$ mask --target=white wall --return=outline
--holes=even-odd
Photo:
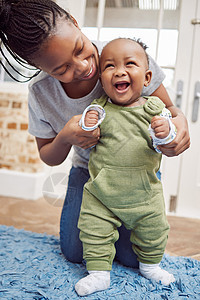
[[[105,11],[104,22],[103,27],[110,27],[143,28],[157,28],[158,17],[159,11],[148,11],[140,10],[137,8],[106,8]],[[178,28],[179,14],[179,10],[175,11],[165,11],[164,13],[163,28],[169,29],[172,28]],[[95,27],[97,18],[97,8],[86,8],[85,21],[84,27]]]
[[[107,27],[146,28],[156,28],[158,20],[158,11],[149,11],[141,10],[138,8],[121,8],[123,7],[110,8],[106,7],[105,10],[104,22],[103,26]],[[80,27],[95,27],[97,20],[97,14],[98,8],[94,8],[90,7],[86,8],[86,0],[57,0],[56,2],[62,7],[72,14],[78,22]],[[173,28],[178,28],[179,14],[179,10],[174,11],[165,11],[164,14],[163,27],[167,29]]]
[[[57,0],[56,3],[68,11],[77,21],[80,27],[83,27],[84,22],[85,12],[86,0]]]

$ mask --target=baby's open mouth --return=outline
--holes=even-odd
[[[125,82],[119,82],[121,83],[116,83],[115,86],[117,90],[122,91],[127,89],[130,84],[131,83]]]

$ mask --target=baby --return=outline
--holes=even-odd
[[[176,135],[175,129],[169,118],[170,113],[164,106],[163,102],[156,97],[141,97],[143,86],[148,86],[151,80],[152,74],[148,67],[148,58],[144,44],[138,41],[127,39],[116,39],[107,44],[103,49],[100,60],[101,82],[107,96],[94,100],[92,104],[83,114],[82,125],[85,130],[93,130],[95,126],[100,126],[101,136],[99,143],[91,151],[89,163],[90,180],[84,186],[83,198],[78,226],[80,230],[80,238],[83,244],[83,254],[89,275],[79,281],[75,286],[76,291],[81,297],[110,287],[110,273],[115,253],[115,243],[118,238],[117,228],[124,224],[131,232],[130,238],[133,250],[138,257],[140,273],[145,277],[167,285],[175,281],[174,276],[158,266],[164,254],[167,241],[169,228],[165,212],[165,207],[161,183],[156,175],[160,167],[161,155],[156,145],[160,144],[169,143]],[[153,134],[153,142],[150,136],[149,131]]]

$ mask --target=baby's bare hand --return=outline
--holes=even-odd
[[[169,135],[170,129],[168,120],[166,118],[159,116],[154,116],[151,121],[151,126],[155,133],[155,135],[156,137],[161,139],[165,138]]]
[[[98,112],[95,110],[91,110],[87,112],[85,118],[85,126],[88,127],[92,127],[96,125],[98,121]]]

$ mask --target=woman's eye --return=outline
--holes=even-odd
[[[84,46],[84,44],[77,50],[76,55],[80,55],[82,53]]]
[[[67,72],[68,68],[67,66],[62,72],[58,74],[58,76],[62,76],[63,75]]]

